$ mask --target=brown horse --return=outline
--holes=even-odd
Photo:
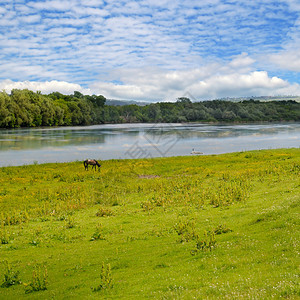
[[[94,159],[88,159],[83,162],[85,169],[86,170],[88,170],[88,165],[92,165],[92,169],[95,168],[95,172],[97,167],[98,167],[98,171],[100,169],[101,165]]]

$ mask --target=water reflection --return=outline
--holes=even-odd
[[[95,131],[87,130],[44,130],[33,130],[27,130],[5,131],[7,132],[0,131],[0,145],[1,151],[11,150],[16,149],[22,150],[29,149],[39,149],[45,147],[61,147],[73,145],[92,144],[105,143],[105,134],[100,134]]]
[[[0,130],[0,166],[28,164],[36,161],[40,163],[49,162],[60,162],[85,159],[91,157],[103,159],[120,158],[130,158],[184,155],[189,155],[193,148],[206,154],[214,154],[255,149],[290,147],[299,147],[300,133],[300,124],[294,123],[286,124],[217,125],[197,124],[132,124],[100,125],[81,127],[71,127]]]

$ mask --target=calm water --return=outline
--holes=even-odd
[[[70,127],[0,130],[0,166],[17,165],[51,162],[63,162],[93,158],[104,160],[108,159],[153,157],[191,155],[192,148],[205,154],[216,154],[246,150],[300,147],[300,124],[296,123],[280,124],[215,125],[199,124],[135,124],[100,125],[81,127]]]

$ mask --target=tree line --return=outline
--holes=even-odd
[[[121,106],[107,105],[105,96],[99,95],[84,95],[77,91],[70,95],[64,95],[58,92],[51,93],[47,95],[25,89],[23,90],[13,89],[9,95],[5,92],[0,92],[0,128],[55,126],[86,125],[109,123],[134,123],[141,122],[143,123],[154,122],[177,123],[182,122],[245,122],[266,121],[270,122],[279,121],[300,121],[300,103],[293,100],[261,102],[262,101],[249,100],[237,102],[218,100],[198,102],[191,102],[189,98],[182,97],[178,98],[176,102],[164,102],[152,103],[144,106],[140,106],[133,104]]]

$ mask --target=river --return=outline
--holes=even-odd
[[[27,164],[55,162],[65,162],[93,158],[101,160],[114,159],[144,158],[174,156],[191,155],[192,150],[206,154],[217,154],[250,150],[300,147],[300,123],[293,123],[243,124],[239,125],[233,124],[218,125],[202,124],[158,124],[123,124],[71,127],[4,129],[0,130],[0,166],[15,166]]]

